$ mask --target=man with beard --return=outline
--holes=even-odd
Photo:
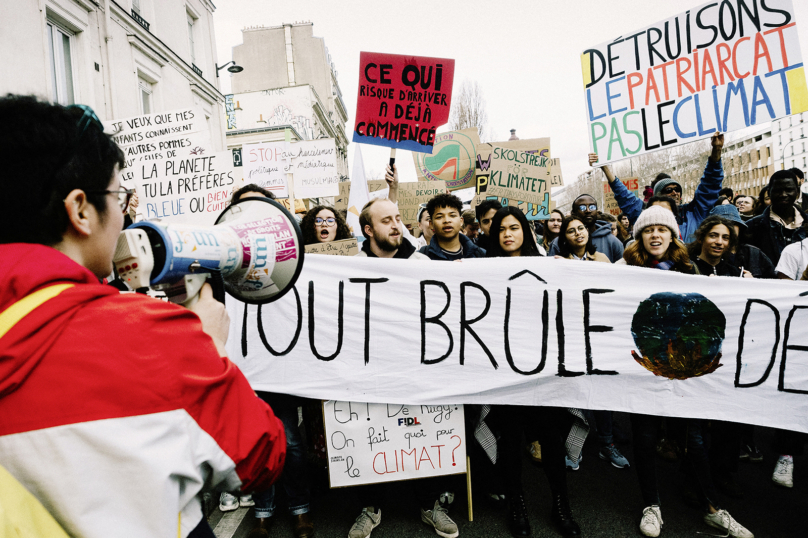
[[[388,199],[373,199],[364,206],[359,219],[363,235],[366,239],[362,244],[361,250],[356,256],[385,258],[416,259],[430,259],[419,252],[409,241],[404,240],[403,225],[398,207]]]

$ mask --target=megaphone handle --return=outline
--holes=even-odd
[[[225,299],[226,295],[225,290],[224,279],[219,271],[211,271],[210,277],[207,282],[211,284],[214,299],[223,304],[225,303]]]

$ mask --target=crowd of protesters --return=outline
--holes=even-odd
[[[136,201],[118,182],[124,156],[89,108],[54,106],[28,97],[0,98],[0,126],[0,152],[7,166],[1,181],[8,191],[0,211],[0,352],[0,463],[25,485],[71,536],[115,535],[120,527],[140,536],[164,535],[171,526],[182,536],[212,536],[199,500],[203,485],[218,488],[220,511],[255,506],[253,537],[268,537],[277,502],[275,481],[279,476],[295,538],[313,537],[316,517],[310,513],[310,480],[299,410],[307,401],[284,393],[253,392],[241,372],[224,355],[228,316],[206,286],[192,311],[139,295],[122,294],[98,281],[109,275],[116,240]],[[569,215],[557,209],[538,224],[518,209],[488,198],[469,211],[455,194],[438,194],[416,212],[415,238],[402,222],[396,199],[398,176],[394,165],[387,167],[388,197],[372,199],[361,211],[358,230],[351,230],[342,212],[325,204],[310,208],[299,222],[306,245],[362,237],[359,257],[396,258],[420,262],[523,256],[635,266],[703,277],[721,277],[808,280],[808,219],[798,203],[802,174],[797,169],[774,172],[758,198],[722,191],[722,134],[716,132],[702,178],[692,200],[683,204],[681,183],[664,173],[654,178],[646,202],[631,194],[606,165],[602,167],[621,211],[617,216],[603,214],[593,196],[583,193],[573,201]],[[525,450],[543,465],[551,493],[550,519],[562,536],[582,536],[567,488],[567,470],[579,470],[584,439],[595,432],[599,458],[619,469],[635,467],[643,506],[637,513],[640,533],[659,537],[664,522],[655,465],[657,453],[681,459],[694,501],[702,508],[704,522],[728,536],[750,538],[754,535],[724,509],[719,497],[743,495],[733,475],[739,460],[762,461],[752,426],[712,421],[708,443],[706,421],[631,414],[633,462],[616,447],[612,412],[533,406],[467,405],[468,437],[489,465],[486,495],[509,506],[508,527],[513,537],[531,537],[530,509],[523,494],[521,460]],[[448,513],[455,496],[449,480],[439,477],[412,482],[422,521],[443,538],[456,538],[460,532]],[[348,538],[367,538],[381,522],[382,485],[362,486],[357,514]],[[804,435],[788,431],[775,432],[779,455],[771,479],[780,486],[793,487],[794,455],[801,454]],[[260,186],[248,185],[233,193],[232,202],[251,197],[275,197]],[[165,431],[163,443],[149,437],[155,428]],[[70,378],[55,391],[51,383]]]

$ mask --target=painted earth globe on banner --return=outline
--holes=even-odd
[[[724,315],[712,301],[697,293],[677,293],[666,292],[654,294],[641,302],[632,320],[631,331],[639,352],[632,351],[632,355],[639,364],[656,375],[672,379],[686,379],[711,373],[720,367],[721,347],[725,334],[726,320]]]

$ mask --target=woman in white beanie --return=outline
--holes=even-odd
[[[697,274],[695,267],[690,260],[686,247],[677,239],[679,228],[675,217],[672,212],[658,205],[654,205],[643,211],[634,224],[634,235],[635,241],[625,248],[623,259],[617,261],[616,264],[623,264],[667,270],[672,270],[688,274]]]
[[[679,228],[672,212],[660,206],[652,206],[642,212],[635,223],[634,234],[636,241],[626,248],[623,259],[616,263],[698,275],[697,269],[690,260],[685,246],[677,238]],[[742,526],[725,510],[721,509],[717,502],[717,492],[711,477],[707,452],[702,433],[704,421],[699,419],[684,419],[687,425],[686,469],[692,484],[704,509],[703,521],[713,527],[724,530],[727,536],[738,538],[754,538],[752,533]],[[645,506],[640,524],[640,531],[644,536],[656,537],[660,535],[662,523],[660,500],[657,483],[655,463],[657,438],[662,417],[632,413],[631,417],[635,463]]]

